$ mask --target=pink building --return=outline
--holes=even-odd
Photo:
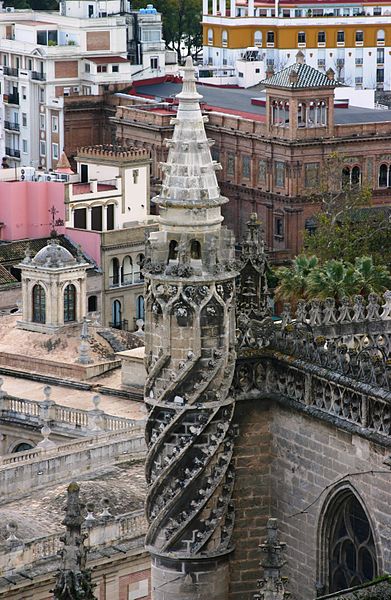
[[[63,225],[56,225],[55,229],[59,235],[65,233],[64,187],[63,183],[53,182],[12,181],[14,182],[0,182],[0,241],[11,241],[49,237],[52,227],[52,220],[61,221]],[[53,206],[55,211],[53,217]]]

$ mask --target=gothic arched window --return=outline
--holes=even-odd
[[[76,320],[76,288],[72,283],[66,286],[64,293],[64,322],[71,322]]]
[[[389,184],[389,179],[388,174],[389,168],[387,164],[383,164],[380,166],[379,173],[379,187],[387,187]]]
[[[120,282],[120,267],[118,258],[115,257],[111,259],[109,273],[110,283],[110,287],[114,286],[118,286]]]
[[[352,492],[346,490],[339,494],[328,511],[328,526],[325,532],[328,543],[328,549],[329,594],[334,592],[360,585],[366,581],[372,580],[377,574],[377,566],[375,546],[371,526],[362,506],[358,499]]]
[[[46,320],[46,296],[44,288],[41,285],[37,284],[33,286],[32,295],[32,299],[33,309],[32,313],[33,317],[33,322],[45,324]]]
[[[361,176],[360,167],[356,166],[355,165],[352,169],[351,174],[351,181],[352,185],[360,185]]]
[[[132,284],[133,282],[133,264],[132,259],[130,256],[126,256],[123,260],[121,275],[121,284],[126,285]]]

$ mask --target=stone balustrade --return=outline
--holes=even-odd
[[[17,538],[11,542],[4,542],[0,547],[0,572],[6,575],[14,570],[41,560],[57,559],[58,551],[62,549],[61,532],[26,542]],[[147,528],[147,522],[142,509],[114,517],[97,517],[91,527],[84,526],[85,531],[88,531],[88,547],[95,549],[115,542],[119,543],[124,540],[136,539],[145,535]]]
[[[27,451],[4,456],[0,460],[0,485],[1,495],[0,502],[19,496],[36,489],[40,489],[50,484],[66,481],[74,477],[74,473],[82,474],[105,465],[111,465],[119,463],[132,457],[143,458],[146,450],[144,435],[144,424],[138,426],[132,426],[127,430],[123,430],[106,433],[96,432],[96,436],[86,439],[73,441],[59,446],[52,447],[48,450],[37,448]]]
[[[0,379],[0,418],[5,421],[10,421],[14,423],[27,422],[40,428],[45,422],[49,422],[52,431],[59,433],[63,430],[72,431],[80,435],[88,435],[93,431],[99,429],[103,431],[113,431],[128,430],[133,427],[137,428],[140,422],[134,420],[107,414],[103,411],[98,409],[99,401],[95,407],[96,396],[92,399],[91,410],[84,410],[57,404],[50,397],[50,387],[45,387],[47,398],[42,402],[19,398],[11,396],[1,390],[2,381]]]

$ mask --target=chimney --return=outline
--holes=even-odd
[[[293,84],[297,83],[298,79],[298,73],[293,68],[289,74],[289,81],[292,85]]]
[[[330,68],[326,71],[326,75],[329,80],[334,80],[335,76],[335,73],[333,69],[331,68]]]
[[[304,53],[300,50],[299,50],[296,55],[296,63],[299,64],[304,64],[305,60],[305,56]]]

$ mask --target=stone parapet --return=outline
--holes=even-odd
[[[3,500],[19,497],[34,490],[43,488],[49,484],[57,483],[68,480],[74,477],[75,472],[82,474],[96,468],[120,463],[132,459],[130,458],[141,459],[145,456],[145,444],[142,427],[133,427],[129,430],[107,433],[98,433],[95,437],[76,441],[54,447],[47,451],[36,449],[11,455],[5,458],[7,462],[0,465],[0,488],[2,492]]]

